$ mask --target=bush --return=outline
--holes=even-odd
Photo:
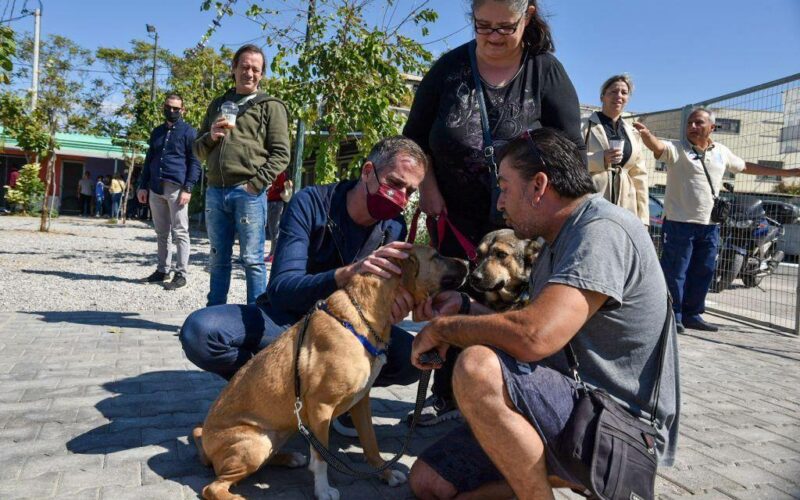
[[[19,177],[14,188],[6,187],[6,202],[13,207],[20,207],[23,213],[31,213],[41,206],[44,195],[45,187],[39,176],[40,165],[34,164],[26,164],[21,168]]]

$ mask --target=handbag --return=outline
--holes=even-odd
[[[705,152],[699,152],[693,149],[696,156],[700,161],[710,187],[713,199],[713,206],[710,219],[711,223],[724,223],[727,219],[731,210],[731,203],[727,200],[721,198],[716,194],[705,163]]]
[[[567,344],[564,349],[572,375],[578,385],[579,398],[565,427],[557,441],[555,452],[563,466],[598,498],[605,500],[649,500],[655,498],[655,482],[657,467],[656,440],[657,435],[656,418],[661,378],[670,322],[673,313],[671,300],[668,295],[667,313],[659,341],[658,376],[651,395],[652,411],[647,424],[627,410],[602,389],[591,389],[582,382],[578,373],[578,361],[571,344]]]
[[[506,226],[502,211],[497,210],[497,202],[500,195],[500,190],[498,182],[498,169],[494,147],[484,98],[482,85],[477,65],[475,49],[477,43],[473,40],[469,45],[469,53],[471,68],[475,85],[475,89],[480,111],[483,136],[483,154],[489,170],[489,179],[491,195],[489,218],[490,223],[496,226]]]

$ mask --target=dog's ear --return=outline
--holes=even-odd
[[[486,255],[489,251],[489,242],[484,238],[485,239],[481,242],[477,248],[477,254],[481,257]]]
[[[524,257],[525,263],[526,268],[532,268],[536,259],[538,256],[542,246],[538,239],[536,240],[531,240],[526,244],[525,249]]]
[[[412,250],[407,259],[402,260],[400,266],[402,270],[402,284],[405,289],[415,297],[416,283],[419,272],[419,259]]]

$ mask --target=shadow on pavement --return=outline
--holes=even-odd
[[[38,270],[22,269],[21,273],[55,276],[74,281],[84,280],[91,281],[108,281],[134,283],[141,283],[139,279],[126,278],[110,275],[87,274],[62,271]]]
[[[40,321],[48,323],[66,323],[115,327],[173,332],[177,332],[179,326],[155,322],[140,318],[138,313],[131,313],[100,311],[26,311],[22,314],[36,315],[41,316]]]
[[[147,459],[150,471],[163,478],[170,479],[194,488],[203,486],[213,479],[213,471],[200,464],[190,437],[192,428],[202,422],[210,405],[216,397],[225,383],[221,378],[205,372],[172,370],[150,372],[103,384],[103,388],[112,394],[94,406],[109,422],[67,441],[66,447],[71,453],[106,455],[109,463],[117,461]],[[149,471],[144,471],[145,482]],[[180,479],[188,476],[186,482]]]

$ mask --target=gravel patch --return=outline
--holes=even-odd
[[[63,216],[53,220],[49,234],[38,232],[39,219],[30,217],[0,216],[0,311],[115,311],[138,312],[175,311],[188,312],[205,306],[209,285],[209,277],[206,267],[210,247],[205,232],[193,229],[191,233],[191,252],[186,287],[168,292],[157,284],[146,284],[138,282],[155,270],[157,263],[155,232],[151,224],[136,220],[121,224],[110,224],[104,219],[69,217]],[[237,244],[233,251],[234,261],[228,303],[245,303],[246,287],[243,268],[237,262],[239,249]]]

